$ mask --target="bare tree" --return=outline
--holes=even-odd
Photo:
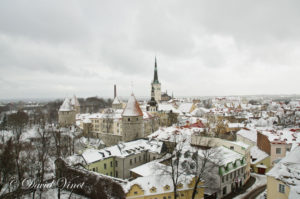
[[[20,155],[22,148],[22,146],[21,137],[28,122],[28,116],[25,112],[21,111],[18,111],[18,112],[9,116],[8,121],[10,127],[12,131],[14,136],[13,141],[14,142],[13,146],[14,156],[17,173],[19,184],[20,186],[22,181],[23,176],[23,172],[22,165],[20,161]]]
[[[61,156],[61,132],[55,129],[51,129],[51,133],[53,138],[54,138],[55,150],[56,154],[55,152],[56,159],[59,159]],[[58,170],[57,169],[56,178],[59,179],[60,179],[61,175],[60,171]],[[57,195],[58,199],[60,199],[60,186],[57,187],[58,191]]]
[[[104,115],[102,125],[102,131],[105,133],[110,133],[112,130],[114,120],[113,115],[114,117],[114,113],[113,109],[109,108],[104,111]]]
[[[0,156],[0,192],[4,186],[8,183],[10,178],[15,175],[15,165],[13,149],[13,143],[12,139],[9,139],[5,144],[3,151]]]
[[[186,143],[185,144],[186,139],[182,135],[175,131],[170,141],[170,143],[168,151],[172,151],[171,157],[165,161],[165,165],[162,165],[164,166],[157,168],[162,171],[162,174],[168,175],[171,179],[172,180],[173,188],[174,199],[178,198],[177,188],[180,183],[181,185],[184,175],[186,175],[186,171],[183,166],[182,163],[181,159],[183,154],[182,153],[183,148]]]
[[[207,147],[205,147],[201,150],[197,150],[193,152],[191,157],[192,161],[190,163],[188,168],[190,169],[195,176],[197,176],[193,190],[192,199],[196,197],[198,186],[199,188],[199,183],[204,180],[206,182],[206,186],[209,182],[211,185],[215,183],[215,180],[212,174],[213,170],[218,167],[217,164],[220,160],[219,157],[219,153],[217,149],[215,148],[206,148],[210,145],[207,145]]]
[[[37,149],[38,161],[38,177],[40,182],[43,183],[44,179],[45,172],[47,161],[49,156],[48,155],[50,140],[50,135],[49,131],[45,129],[45,125],[43,123],[38,130],[38,142],[35,143],[36,151]],[[43,189],[41,188],[40,192],[39,197],[42,198],[42,193]]]

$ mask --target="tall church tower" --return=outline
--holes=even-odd
[[[156,57],[155,58],[155,65],[154,74],[154,78],[151,84],[151,88],[155,89],[154,90],[154,92],[151,92],[151,97],[154,97],[155,101],[159,103],[161,100],[161,85],[159,81],[158,80],[157,64]]]

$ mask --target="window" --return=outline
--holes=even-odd
[[[95,171],[95,168],[91,169],[94,171]]]
[[[233,150],[234,150],[234,146],[230,146],[230,149]]]
[[[222,178],[222,183],[224,183],[224,175]]]
[[[141,156],[139,156],[139,160],[141,163]]]
[[[135,156],[134,161],[136,164],[136,158]]]
[[[112,176],[112,172],[110,172],[110,176]]]
[[[110,165],[112,168],[113,166],[113,164],[111,160]]]
[[[115,177],[118,177],[118,171],[115,172]]]
[[[139,192],[134,192],[135,195],[139,194],[137,193]]]
[[[155,158],[157,157],[153,156],[153,160],[157,159]]]
[[[138,121],[138,118],[136,118],[136,121]]]
[[[164,195],[163,199],[167,199],[166,195],[165,197]]]
[[[154,187],[153,187],[149,190],[152,192],[156,192],[156,188]]]
[[[232,173],[230,173],[230,179],[232,179]]]
[[[223,189],[223,194],[224,196],[227,192],[226,185]]]
[[[130,159],[130,165],[132,165],[132,159]]]
[[[104,163],[104,169],[106,169],[106,163]]]
[[[226,175],[226,181],[228,181],[228,175]]]
[[[167,184],[165,187],[165,190],[169,190],[170,188]]]
[[[118,161],[115,161],[115,167],[118,167]]]
[[[128,121],[130,121],[130,118],[128,118]]]
[[[279,192],[281,193],[285,193],[285,185],[281,184],[279,184]]]
[[[276,154],[281,154],[281,148],[276,148]]]
[[[168,199],[171,199],[172,197],[173,196],[168,196]]]

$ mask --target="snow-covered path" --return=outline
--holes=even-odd
[[[235,197],[233,198],[236,199],[242,199],[244,197],[253,190],[258,187],[263,186],[261,185],[266,185],[267,181],[267,179],[265,175],[261,175],[253,173],[251,173],[251,176],[255,177],[256,179],[255,183],[248,189],[247,189],[245,193],[242,194]]]

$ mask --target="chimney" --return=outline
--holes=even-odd
[[[116,86],[117,85],[114,85],[114,97],[115,99],[117,95]]]

